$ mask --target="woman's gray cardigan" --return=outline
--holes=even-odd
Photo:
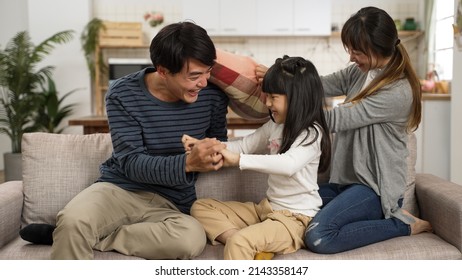
[[[408,155],[407,144],[408,137],[406,127],[411,110],[413,97],[411,88],[407,79],[402,79],[378,91],[373,95],[353,104],[347,102],[360,92],[367,78],[367,73],[362,73],[356,65],[352,65],[340,71],[321,78],[327,96],[337,96],[346,95],[346,103],[325,112],[331,132],[335,132],[330,182],[345,185],[355,183],[360,183],[371,187],[381,198],[382,207],[386,218],[396,217],[408,224],[414,221],[411,217],[403,214],[398,205],[398,200],[402,198],[406,189],[407,163],[406,159]]]

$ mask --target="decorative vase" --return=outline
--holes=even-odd
[[[403,29],[408,31],[412,31],[417,29],[417,25],[414,19],[415,18],[406,18],[403,28]]]

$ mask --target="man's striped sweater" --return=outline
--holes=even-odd
[[[185,153],[181,141],[182,134],[187,134],[196,138],[214,137],[222,141],[227,141],[226,117],[228,98],[219,88],[210,84],[200,92],[197,102],[189,104],[182,101],[170,103],[159,100],[149,93],[144,82],[145,73],[154,72],[155,68],[147,68],[141,71],[131,74],[119,79],[112,84],[106,96],[106,107],[114,151],[111,157],[101,165],[101,176],[97,181],[113,183],[124,189],[131,191],[147,191],[160,194],[175,204],[183,213],[189,213],[190,207],[196,198],[195,185],[197,174],[193,172],[185,173]]]

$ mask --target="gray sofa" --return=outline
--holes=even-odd
[[[0,259],[49,259],[51,246],[29,244],[20,238],[18,232],[22,226],[32,223],[55,223],[56,213],[74,196],[80,191],[91,184],[98,176],[98,165],[111,154],[112,146],[109,134],[70,135],[39,133],[31,133],[23,136],[23,180],[6,182],[0,185]],[[408,210],[431,222],[435,232],[397,238],[342,253],[329,255],[316,254],[304,249],[292,254],[276,256],[276,259],[309,259],[313,260],[324,259],[414,259],[462,259],[462,186],[444,180],[429,174],[418,174],[414,176],[412,172],[415,159],[415,145],[409,148],[414,157],[411,161],[409,184],[404,203]],[[232,168],[201,174],[197,183],[197,197],[215,197],[223,200],[258,201],[264,196],[267,184],[267,175]],[[208,246],[197,259],[222,259],[223,246]],[[122,255],[116,252],[103,252],[95,251],[95,259],[134,259],[134,257]]]

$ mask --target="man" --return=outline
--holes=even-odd
[[[93,259],[93,249],[104,251],[114,250],[124,254],[150,259],[188,259],[199,255],[205,247],[206,239],[202,225],[189,215],[190,206],[196,200],[195,185],[197,173],[217,170],[223,166],[223,160],[220,151],[226,146],[219,141],[227,141],[226,118],[228,99],[224,93],[212,85],[207,86],[207,80],[216,57],[215,46],[204,29],[190,22],[183,22],[165,26],[151,42],[150,55],[154,66],[126,76],[113,83],[106,96],[106,108],[114,150],[112,155],[101,167],[101,177],[92,185],[77,195],[58,214],[56,227],[53,232],[52,259]],[[185,153],[181,140],[183,133],[203,140],[196,144],[189,153]]]

